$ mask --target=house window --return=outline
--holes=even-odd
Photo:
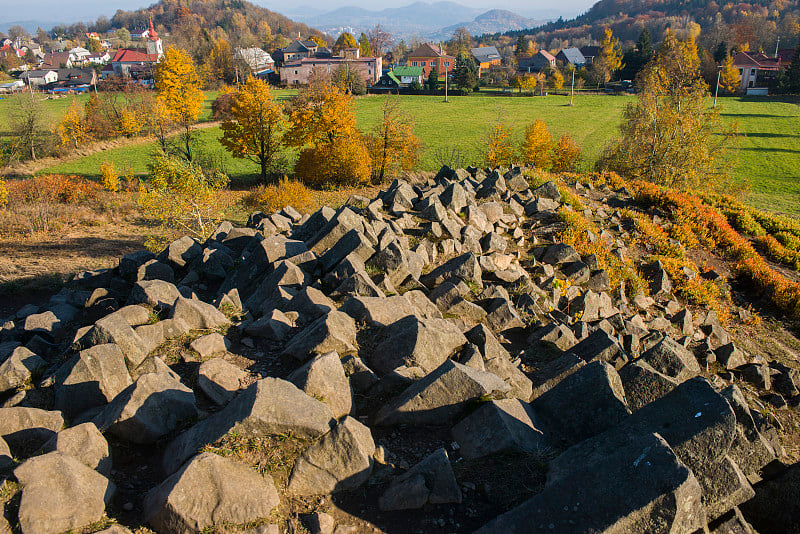
[[[447,67],[451,66],[450,65],[450,63],[451,62],[448,61],[444,62],[444,65]]]
[[[756,69],[751,69],[750,72],[750,76],[755,76],[756,74]]]
[[[416,61],[413,61],[412,64],[412,66],[416,66],[418,65]]]

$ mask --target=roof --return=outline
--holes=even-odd
[[[313,41],[302,41],[298,39],[294,41],[289,45],[282,50],[285,52],[307,52],[313,49],[318,47],[317,43]]]
[[[779,70],[781,66],[780,59],[767,56],[763,53],[751,52],[738,52],[733,59],[733,64],[737,67],[741,67],[745,68],[749,67],[753,67],[764,70]]]
[[[537,54],[542,56],[548,60],[549,61],[555,61],[555,56],[554,56],[547,51],[545,50],[539,50]]]
[[[20,76],[20,78],[38,78],[43,77],[50,72],[57,73],[57,69],[38,69],[34,70],[24,71]]]
[[[113,62],[150,62],[154,63],[158,61],[159,58],[157,54],[148,54],[139,50],[133,49],[118,49],[112,61]]]
[[[485,46],[487,47],[472,48],[471,51],[476,60],[480,63],[485,63],[501,59],[501,56],[495,46]]]
[[[580,51],[585,58],[590,57],[597,57],[600,52],[600,46],[591,45],[589,46],[580,47]]]
[[[381,58],[372,57],[352,58],[333,57],[331,58],[300,58],[284,64],[284,67],[301,66],[299,65],[311,63],[323,65],[327,64],[350,63],[357,63],[362,62],[367,63],[376,62]]]
[[[410,76],[415,77],[422,76],[424,71],[423,67],[403,66],[398,66],[393,69],[392,73],[396,76]]]
[[[438,46],[434,46],[429,43],[424,43],[411,53],[409,57],[453,57],[448,55]]]
[[[46,54],[43,61],[43,65],[49,67],[58,68],[61,64],[65,64],[71,61],[71,54],[68,52],[52,52],[47,54]]]
[[[563,55],[568,62],[574,65],[577,64],[582,64],[586,63],[586,59],[579,49],[575,47],[563,49],[559,52],[559,55]]]
[[[385,75],[387,76],[398,85],[402,84],[401,83],[400,81],[394,73],[390,71]]]

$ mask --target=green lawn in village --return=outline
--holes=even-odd
[[[535,97],[510,97],[479,95],[451,97],[447,103],[439,96],[402,96],[402,108],[416,120],[415,132],[422,140],[425,149],[420,166],[426,170],[435,170],[444,155],[454,153],[468,162],[480,164],[487,136],[498,118],[511,126],[518,140],[522,139],[524,128],[537,118],[544,119],[555,139],[563,132],[568,133],[583,149],[581,170],[589,170],[605,145],[616,135],[624,105],[635,100],[634,96],[576,95],[573,107],[568,106],[569,97],[559,96]],[[748,201],[758,208],[800,216],[800,98],[729,97],[719,99],[724,122],[737,121],[742,135],[740,139],[739,164],[733,173],[737,187],[745,184],[750,190]],[[98,177],[100,163],[109,160],[120,166],[129,165],[137,174],[146,172],[147,154],[154,148],[150,143],[96,154],[51,168],[46,171]],[[217,127],[200,131],[198,152],[219,162],[236,183],[247,182],[256,176],[256,165],[230,157],[218,142],[220,131]],[[379,121],[384,96],[367,96],[356,99],[358,125],[366,132]],[[287,91],[278,93],[282,99],[293,94]]]

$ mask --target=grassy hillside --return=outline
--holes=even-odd
[[[507,98],[482,96],[452,97],[445,104],[440,97],[411,96],[402,97],[404,109],[416,120],[416,133],[423,141],[425,148],[421,163],[423,170],[436,170],[443,151],[453,149],[469,163],[480,164],[487,136],[498,116],[513,128],[517,139],[521,139],[525,126],[537,118],[543,118],[555,137],[566,131],[583,149],[582,170],[589,170],[604,146],[616,133],[623,107],[634,98],[629,96],[582,95],[575,98],[575,106],[568,107],[568,97],[551,96],[544,98]],[[738,121],[742,136],[740,146],[740,164],[733,172],[737,187],[749,186],[751,191],[748,199],[754,206],[764,209],[800,215],[800,135],[797,130],[800,113],[795,99],[725,98],[720,100],[724,122]],[[94,176],[99,174],[99,165],[107,160],[120,164],[126,163],[138,174],[146,171],[146,155],[153,146],[145,144],[96,154],[51,168],[47,171]],[[232,159],[217,142],[220,132],[218,128],[208,128],[199,134],[203,153],[222,162],[226,170],[233,178],[241,181],[255,175],[257,169],[246,161]],[[357,99],[356,106],[359,125],[364,130],[371,129],[379,120],[382,97],[371,96]]]

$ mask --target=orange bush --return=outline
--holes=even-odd
[[[54,174],[52,175],[38,175],[27,179],[13,180],[7,183],[9,205],[21,203],[52,202],[68,204],[73,204],[95,198],[101,189],[99,184],[80,177],[66,175]]]
[[[268,213],[278,211],[287,206],[291,206],[301,212],[306,212],[312,208],[314,204],[311,192],[304,184],[296,181],[290,181],[284,176],[278,184],[268,185],[260,185],[248,193],[242,200],[242,204],[249,209],[259,209]]]

